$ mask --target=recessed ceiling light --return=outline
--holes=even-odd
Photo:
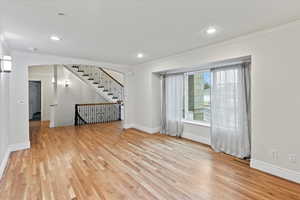
[[[217,31],[218,30],[214,27],[210,27],[206,29],[206,34],[211,35],[216,33]]]
[[[57,41],[62,40],[57,36],[54,35],[49,38],[54,41]]]
[[[137,56],[137,58],[143,58],[144,56],[144,54],[142,53],[138,53]]]

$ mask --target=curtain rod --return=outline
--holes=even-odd
[[[234,65],[241,64],[251,63],[251,60],[249,59],[245,60],[232,62],[223,62],[212,64],[214,63],[203,65],[203,67],[195,67],[195,68],[183,71],[167,72],[160,73],[160,75],[175,75],[187,73],[191,72],[204,71],[210,71],[212,69],[226,67]],[[207,67],[204,67],[205,66]]]

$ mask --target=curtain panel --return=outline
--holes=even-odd
[[[245,63],[243,64],[238,64],[230,66],[217,68],[211,70],[212,79],[211,98],[211,146],[215,151],[222,152],[241,158],[250,157],[250,104],[250,65]]]
[[[183,119],[184,99],[184,78],[183,74],[178,74],[176,75],[162,75],[162,104],[161,108],[162,112],[162,120],[161,133],[173,136],[181,137],[181,136],[183,132],[183,124],[182,117]]]

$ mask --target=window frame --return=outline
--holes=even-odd
[[[210,74],[210,90],[209,94],[210,98],[210,103],[209,107],[211,110],[211,87],[212,83],[211,76],[211,71],[208,69],[202,69],[204,70],[199,70],[195,71],[187,72],[184,73],[184,108],[184,115],[182,120],[184,123],[201,126],[209,127],[211,126],[211,122],[209,120],[209,122],[201,120],[197,120],[187,119],[186,112],[187,107],[188,109],[188,105],[186,105],[186,101],[190,101],[188,99],[188,76],[192,74],[201,73],[209,72]]]

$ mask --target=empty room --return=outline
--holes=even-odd
[[[275,1],[199,0],[182,1],[166,0],[162,1],[130,0],[124,1],[102,0],[73,1],[69,0],[0,0],[1,9],[0,16],[0,200],[214,200],[300,200],[300,130],[299,126],[300,100],[300,0]]]

